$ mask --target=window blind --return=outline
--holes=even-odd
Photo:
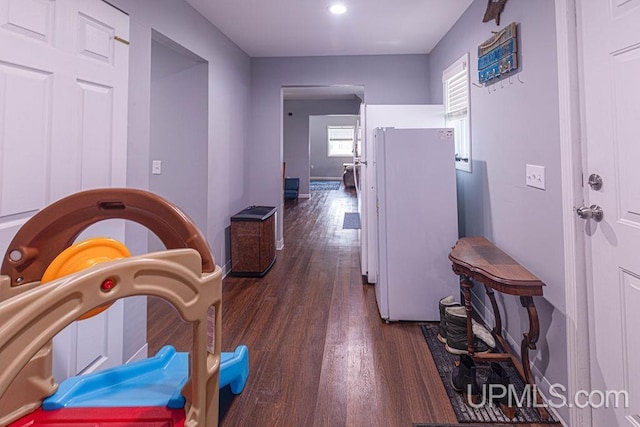
[[[452,119],[467,117],[468,103],[468,82],[467,71],[466,68],[446,80],[446,119]]]

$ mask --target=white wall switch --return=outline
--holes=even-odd
[[[545,190],[545,167],[543,166],[534,165],[526,164],[526,185],[532,187],[538,188],[544,190]]]
[[[162,164],[161,160],[153,160],[152,163],[152,174],[155,175],[160,175],[162,171]]]

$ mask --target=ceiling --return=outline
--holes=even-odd
[[[185,0],[210,21],[251,57],[323,56],[330,55],[420,54],[429,53],[474,0],[262,0]],[[327,8],[338,1],[349,9],[342,15],[331,15]]]

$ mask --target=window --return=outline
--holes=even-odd
[[[328,157],[351,157],[353,152],[354,136],[355,127],[351,125],[347,126],[327,126],[328,144]]]
[[[443,91],[444,97],[446,126],[454,129],[455,141],[455,148],[456,168],[463,171],[471,172],[471,147],[470,124],[469,81],[469,54],[467,53],[443,71]]]

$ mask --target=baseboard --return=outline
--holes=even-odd
[[[137,361],[147,359],[148,357],[148,343],[145,343],[138,351],[125,362],[126,364]]]
[[[279,250],[283,250],[284,246],[284,239],[281,239],[276,241],[276,250],[281,251]]]
[[[227,277],[230,274],[231,270],[231,261],[228,261],[227,263],[222,266],[222,277],[223,279]]]
[[[486,306],[483,301],[480,300],[472,294],[471,303],[474,311],[482,320],[486,325],[490,326],[495,324],[493,312],[492,308]],[[535,378],[541,378],[537,382],[538,391],[545,400],[549,401],[548,396],[549,396],[552,385],[549,381],[539,370],[535,364],[532,364],[532,372]],[[519,357],[522,355],[517,351],[520,349],[520,342],[517,342],[509,333],[505,328],[502,329],[503,337],[516,352]],[[564,427],[570,425],[565,421],[554,407],[548,406],[547,408]]]
[[[340,177],[310,177],[310,180],[325,181],[337,181],[335,180],[341,181],[342,179],[341,175]]]

